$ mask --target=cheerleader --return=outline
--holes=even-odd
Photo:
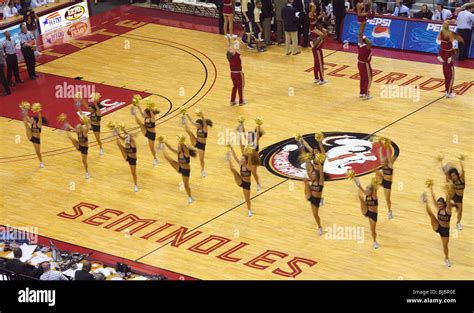
[[[234,0],[223,0],[223,7],[224,27],[224,33],[226,37],[233,35],[233,27],[234,9],[235,5]]]
[[[41,138],[40,140],[41,134],[42,124],[47,125],[47,120],[42,116],[41,109],[41,105],[38,103],[34,103],[31,107],[32,112],[37,114],[37,116],[29,116],[28,111],[30,108],[30,104],[25,101],[21,103],[20,107],[22,110],[24,124],[26,131],[26,135],[29,141],[32,142],[37,156],[40,162],[40,168],[44,168],[44,164],[42,159],[42,155],[40,150]]]
[[[251,174],[252,164],[250,158],[246,153],[242,153],[240,160],[237,156],[232,146],[228,145],[231,151],[232,156],[237,164],[238,164],[240,169],[240,173],[235,169],[232,162],[229,152],[226,156],[227,160],[229,163],[229,167],[234,176],[234,180],[237,185],[242,188],[248,212],[248,217],[252,217],[253,214],[251,208],[250,192],[251,182]]]
[[[146,101],[147,108],[143,111],[140,104],[141,97],[135,96],[133,100],[133,105],[131,112],[140,128],[143,135],[147,138],[149,147],[151,152],[153,156],[153,166],[156,167],[158,163],[156,155],[155,145],[154,145],[156,138],[156,133],[155,114],[159,114],[159,110],[154,108],[154,103],[151,101]],[[139,119],[136,113],[135,107],[137,108],[143,118],[143,122]]]
[[[428,197],[425,191],[422,195],[422,200],[425,205],[426,211],[430,218],[432,228],[435,232],[439,233],[441,240],[443,248],[445,259],[445,263],[447,267],[451,267],[451,263],[449,259],[449,249],[448,249],[450,230],[450,221],[452,212],[451,211],[451,188],[449,185],[446,187],[447,195],[446,200],[441,197],[436,200],[433,190],[433,184],[431,180],[427,180],[427,185],[430,190],[433,203],[437,209],[437,216],[434,215],[428,203]]]
[[[371,11],[371,5],[370,1],[360,0],[358,0],[358,1],[356,5],[357,21],[359,25],[359,31],[358,36],[361,37],[364,35],[365,27],[366,27],[366,23],[368,19],[372,19],[374,16],[374,12]]]
[[[295,140],[300,142],[302,146],[304,151],[311,154],[311,160],[315,159],[317,154],[321,154],[325,157],[326,153],[323,142],[324,136],[322,133],[316,133],[314,137],[317,143],[318,143],[318,147],[312,147],[304,138],[304,137],[300,135],[296,135]],[[311,167],[306,167],[307,176],[310,177],[311,173]],[[311,162],[308,163],[312,164]],[[323,165],[324,167],[324,162]]]
[[[315,4],[311,2],[310,5],[309,17],[310,19],[310,37],[311,41],[310,44],[312,48],[313,55],[314,61],[314,83],[321,85],[328,83],[324,79],[324,58],[322,48],[324,40],[328,34],[327,30],[322,27],[322,14],[317,15],[317,9]]]
[[[194,122],[188,113],[184,112],[189,122],[196,127],[196,135],[194,135],[186,123],[186,119],[184,120],[185,124],[185,129],[189,136],[192,145],[197,149],[201,167],[201,176],[206,178],[205,165],[205,160],[204,162],[206,144],[208,135],[208,128],[213,126],[212,120],[205,118],[200,110],[196,110],[196,113],[199,118]]]
[[[239,105],[245,105],[246,103],[243,97],[243,90],[245,83],[244,74],[242,70],[242,65],[238,40],[233,38],[234,42],[231,42],[230,36],[228,39],[228,48],[226,56],[229,62],[231,73],[231,77],[233,84],[231,95],[231,100],[230,102],[231,106],[236,105],[236,97],[237,91],[239,96]]]
[[[442,26],[442,28],[438,35],[436,42],[440,45],[439,54],[437,58],[443,65],[443,73],[445,81],[445,98],[454,98],[455,95],[452,89],[454,82],[454,62],[453,58],[455,53],[458,48],[458,42],[464,43],[462,37],[453,32],[449,28],[449,24],[446,20]]]
[[[127,133],[124,126],[122,125],[117,128],[113,124],[109,124],[113,130],[115,135],[118,137],[116,141],[117,145],[119,148],[125,161],[129,164],[134,184],[134,192],[138,192],[137,177],[136,167],[137,159],[137,146],[135,140],[131,134]],[[122,131],[123,135],[119,132]]]
[[[381,148],[379,150],[379,158],[381,162],[381,168],[379,172],[377,172],[378,181],[380,182],[384,190],[384,194],[386,201],[388,209],[388,219],[393,219],[393,213],[391,207],[391,191],[393,179],[393,165],[395,161],[395,158],[393,154],[390,140],[385,138],[381,138],[382,142],[387,150],[387,154],[388,155],[384,156]]]
[[[81,123],[76,125],[74,129],[65,119],[65,114],[63,118],[59,118],[60,120],[64,119],[64,129],[68,131],[67,136],[71,141],[73,145],[81,154],[82,161],[85,171],[85,178],[88,179],[90,178],[88,167],[87,157],[88,153],[88,133],[90,129],[89,122],[85,114],[80,116]],[[77,140],[72,137],[69,132],[75,132],[77,135]]]
[[[257,125],[253,131],[246,132],[244,124],[245,119],[243,117],[239,117],[239,125],[237,129],[239,133],[239,143],[241,148],[241,152],[244,153],[245,149],[248,149],[250,161],[251,162],[252,174],[257,184],[257,192],[261,191],[261,186],[257,170],[260,165],[259,148],[260,138],[263,136],[264,132],[261,127],[263,120],[259,117],[256,118],[255,121]],[[247,142],[247,146],[244,146],[243,142]]]
[[[190,174],[190,157],[196,157],[196,150],[189,147],[185,144],[185,136],[179,136],[177,149],[175,149],[169,145],[166,141],[160,140],[170,150],[178,156],[178,161],[173,160],[166,152],[163,148],[163,154],[165,158],[177,172],[181,174],[185,189],[188,196],[188,202],[190,205],[193,201],[189,184]]]
[[[376,225],[377,223],[378,209],[377,186],[378,188],[377,178],[375,177],[370,184],[366,186],[365,191],[361,186],[359,178],[355,177],[353,170],[348,171],[348,176],[352,178],[359,191],[358,194],[360,202],[361,211],[364,216],[368,218],[372,236],[373,240],[373,245],[374,249],[378,249],[379,245],[377,241]]]
[[[309,172],[309,180],[305,178],[304,180],[305,188],[305,194],[306,198],[311,204],[311,208],[316,222],[318,226],[318,232],[320,236],[323,234],[323,230],[320,219],[319,214],[319,208],[322,203],[322,194],[324,186],[324,174],[323,169],[324,155],[320,154],[314,159],[315,165],[311,164],[312,155],[308,152],[301,154],[306,163],[306,167]]]
[[[457,209],[457,221],[456,226],[459,231],[461,231],[462,227],[461,223],[463,206],[463,197],[465,186],[465,173],[463,163],[465,157],[462,155],[458,157],[460,165],[460,172],[456,168],[451,166],[450,164],[442,165],[442,169],[446,176],[446,182],[452,182],[454,189],[454,193],[451,199],[452,203]]]
[[[360,79],[360,97],[366,100],[370,100],[372,98],[370,95],[370,89],[372,81],[371,55],[371,43],[366,36],[359,37],[358,50],[358,67]]]
[[[92,102],[87,103],[85,99],[80,99],[79,95],[77,96],[76,101],[76,106],[79,113],[80,106],[83,105],[89,112],[89,122],[100,149],[100,155],[102,156],[104,153],[103,146],[101,140],[100,134],[101,128],[101,118],[102,116],[99,105],[100,95],[101,94],[95,93],[91,95]]]

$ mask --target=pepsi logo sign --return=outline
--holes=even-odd
[[[426,30],[429,31],[440,32],[442,27],[442,24],[440,24],[428,23]],[[455,31],[456,30],[456,26],[454,25],[450,25],[449,28],[451,31]]]
[[[379,25],[387,27],[389,27],[391,23],[391,19],[387,19],[381,18],[376,17],[376,18],[370,20],[369,19],[367,23],[371,24],[372,25]]]

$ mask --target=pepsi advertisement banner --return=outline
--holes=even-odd
[[[382,17],[375,17],[374,19],[368,20],[364,32],[367,37],[373,44],[375,46],[400,49],[403,45],[403,38],[406,21],[393,19]],[[354,14],[346,14],[344,22],[344,27],[342,37],[343,40],[347,40],[352,43],[357,43],[358,41],[359,24],[357,22],[357,16]]]
[[[392,19],[388,16],[377,17],[367,22],[364,34],[370,39],[374,46],[431,53],[438,53],[439,46],[436,42],[437,35],[441,29],[442,24],[416,21],[408,19],[404,20]],[[357,15],[349,13],[345,15],[342,37],[343,41],[346,40],[351,43],[358,43],[358,38],[359,25],[357,22]],[[472,39],[468,57],[474,58],[474,42]],[[452,25],[450,30],[455,31],[455,26]]]

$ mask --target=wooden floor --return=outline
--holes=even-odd
[[[71,77],[82,76],[83,80],[144,91],[170,98],[176,111],[181,105],[199,107],[216,124],[210,131],[206,153],[207,178],[200,178],[198,159],[192,161],[191,189],[196,202],[188,206],[184,190],[180,189],[181,178],[159,153],[159,166],[153,169],[151,155],[144,137],[138,136],[138,169],[140,192],[134,193],[128,166],[113,140],[106,139],[104,156],[100,158],[97,146],[89,148],[90,181],[86,181],[78,152],[72,149],[65,135],[50,128],[43,128],[42,152],[65,148],[67,152],[44,157],[46,168],[40,170],[31,145],[26,139],[22,122],[0,118],[0,167],[1,191],[0,224],[15,226],[35,226],[43,235],[203,279],[289,279],[273,272],[277,268],[291,272],[287,262],[296,257],[314,260],[317,264],[310,266],[298,262],[302,272],[295,278],[312,280],[329,279],[474,279],[473,259],[474,223],[472,210],[473,194],[473,89],[454,99],[444,99],[439,91],[422,91],[418,103],[410,99],[380,98],[381,83],[373,83],[371,102],[358,99],[358,80],[328,75],[329,84],[314,86],[312,72],[305,72],[314,63],[310,49],[297,56],[285,57],[283,47],[271,47],[265,54],[242,50],[247,106],[229,107],[231,85],[228,63],[225,57],[226,41],[222,36],[201,32],[149,24],[38,67],[38,72]],[[291,137],[297,132],[338,131],[373,133],[390,138],[400,147],[400,155],[395,165],[394,189],[392,195],[394,220],[387,220],[385,201],[380,197],[378,232],[379,250],[373,250],[367,220],[360,213],[355,187],[348,181],[327,182],[324,193],[325,203],[320,212],[324,227],[364,227],[365,242],[361,243],[351,240],[331,240],[318,236],[309,203],[304,199],[303,182],[286,180],[271,174],[264,168],[259,169],[263,188],[259,195],[252,184],[254,216],[247,218],[242,192],[235,184],[224,159],[226,148],[218,142],[221,135],[234,130],[238,115],[246,115],[249,128],[254,117],[262,116],[266,132],[261,143],[262,148]],[[451,225],[450,256],[453,266],[448,269],[444,264],[439,235],[432,231],[428,217],[419,199],[427,178],[433,178],[439,195],[444,178],[434,158],[440,154],[453,163],[461,152],[466,154],[466,189],[464,200],[463,231],[455,233],[455,213]],[[157,220],[155,224],[132,235],[84,223],[85,219],[105,209],[114,209],[143,218]],[[388,73],[392,71],[427,77],[443,77],[440,65],[373,57],[373,67]],[[200,234],[177,247],[157,240],[160,236],[147,240],[139,237],[166,223],[170,223],[169,232],[181,226]],[[325,49],[326,63],[351,66],[343,71],[351,75],[357,73],[356,54]],[[157,131],[175,143],[175,135],[184,133],[177,111],[159,120]],[[210,234],[232,240],[207,256],[187,249]],[[136,125],[127,107],[103,117],[103,125],[110,121],[124,121],[129,128]],[[268,256],[276,261],[272,264],[264,261],[257,262],[269,268],[258,269],[244,264],[268,250],[283,252],[286,256]],[[57,216],[61,212],[74,213],[72,207],[82,202],[98,205],[95,210],[83,209],[84,215],[73,220]],[[242,259],[231,263],[216,257],[241,242],[249,244],[231,256]],[[458,68],[456,72],[456,82],[472,81],[473,70]],[[4,158],[31,154],[31,159],[20,161]],[[113,213],[107,213],[110,221],[118,219]],[[368,182],[372,175],[361,177],[363,183]],[[16,135],[21,135],[21,143],[15,143]],[[159,100],[164,111],[168,105]],[[111,223],[97,218],[96,222]]]

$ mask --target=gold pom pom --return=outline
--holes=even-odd
[[[57,121],[61,123],[64,123],[67,117],[68,116],[64,113],[62,113],[57,117]]]
[[[368,140],[374,144],[377,143],[381,143],[383,141],[383,137],[377,136],[373,136]]]
[[[431,188],[434,184],[434,183],[433,179],[427,179],[425,183],[426,187]]]
[[[385,137],[382,138],[382,143],[386,148],[390,148],[392,144],[392,141],[389,139]]]
[[[299,160],[302,162],[307,162],[313,160],[314,158],[313,154],[309,152],[302,152],[299,156]]]
[[[303,136],[299,133],[296,133],[294,137],[296,141],[300,141],[302,137]]]
[[[452,183],[448,183],[443,186],[443,191],[444,189],[445,193],[449,195],[449,194],[453,194],[455,189],[454,188],[454,184]]]
[[[22,110],[29,110],[31,106],[29,102],[26,101],[22,101],[19,106]]]
[[[186,108],[182,108],[180,111],[180,112],[183,116],[186,115],[187,111],[187,109]]]
[[[146,99],[144,102],[145,107],[150,110],[153,110],[155,107],[155,103],[150,99]]]
[[[319,163],[323,164],[326,158],[326,156],[325,155],[321,153],[317,153],[315,156],[315,160]]]
[[[245,155],[249,155],[253,154],[254,150],[252,147],[248,146],[246,148],[245,146],[244,153]]]
[[[177,135],[178,143],[180,144],[184,144],[186,139],[186,137],[184,136]]]
[[[435,160],[438,162],[442,162],[444,158],[442,155],[439,155],[435,157]]]
[[[203,115],[202,111],[200,109],[196,109],[195,112],[195,113],[198,117],[202,117]]]
[[[259,116],[258,115],[255,119],[255,123],[259,126],[261,126],[263,123],[263,119]]]
[[[78,100],[82,99],[82,93],[81,92],[77,92],[74,96],[75,101],[76,100]]]
[[[371,184],[375,187],[373,188],[377,188],[379,184],[378,178],[377,177],[373,177],[371,181]]]
[[[323,133],[319,132],[317,133],[315,133],[315,138],[318,142],[323,140],[324,138],[324,137]]]
[[[116,126],[120,131],[125,132],[126,128],[125,124],[123,123],[125,122],[121,122],[117,125]]]
[[[227,143],[226,146],[227,148],[231,148],[231,144],[229,143]]]
[[[101,94],[96,92],[91,94],[91,99],[94,101],[92,102],[96,102],[100,100],[101,96]]]
[[[240,123],[241,124],[245,122],[245,117],[243,116],[239,116],[238,119],[238,123]]]
[[[349,169],[348,171],[347,169],[346,175],[346,179],[350,180],[354,179],[356,174],[354,170],[353,169]]]
[[[138,94],[137,94],[133,96],[132,101],[133,106],[138,106],[138,105],[142,99],[142,97]]]
[[[110,130],[114,130],[116,127],[115,123],[111,121],[110,120],[107,124],[107,126]]]
[[[460,161],[464,161],[466,159],[466,155],[462,154],[461,153],[458,157],[458,158]]]
[[[32,103],[31,110],[36,113],[37,113],[41,111],[42,109],[41,104],[39,103],[34,103],[33,105]]]
[[[79,114],[79,117],[83,124],[89,124],[89,120],[85,114]]]

